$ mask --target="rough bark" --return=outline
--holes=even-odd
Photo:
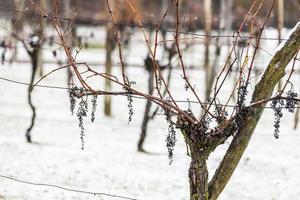
[[[245,112],[241,115],[241,119],[238,128],[238,130],[221,162],[212,179],[209,184],[209,199],[213,200],[217,199],[220,194],[223,190],[231,177],[241,158],[247,147],[256,126],[264,110],[263,106],[266,104],[262,104],[254,109],[250,108]],[[254,92],[252,96],[252,102],[269,99],[271,96],[275,86],[284,75],[286,67],[291,60],[299,50],[300,44],[300,23],[298,23],[290,37],[275,54],[268,65],[268,66],[260,80],[256,85]]]
[[[225,142],[230,135],[230,133],[235,132],[236,129],[232,126],[230,124],[224,128],[222,134],[217,134],[207,133],[206,130],[205,125],[200,123],[192,125],[191,124],[187,124],[178,119],[177,124],[177,128],[181,128],[180,129],[184,137],[191,155],[191,161],[189,171],[190,193],[190,200],[209,200],[208,174],[206,161],[210,154],[214,151],[216,147]],[[191,117],[193,117],[191,113]]]
[[[212,150],[210,145],[207,145],[208,142],[204,139],[204,135],[199,126],[189,125],[182,123],[178,118],[177,124],[177,128],[180,128],[189,149],[190,150],[191,160],[189,169],[188,174],[190,186],[190,200],[208,200],[209,195],[208,190],[208,173],[206,161],[208,157]]]
[[[208,200],[209,195],[208,194],[208,173],[206,161],[207,158],[205,158],[200,150],[196,150],[196,152],[192,152],[191,159],[191,161],[189,171],[190,192],[190,200]]]

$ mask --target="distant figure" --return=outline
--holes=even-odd
[[[5,41],[3,41],[5,40],[1,41],[0,45],[1,51],[1,60],[2,66],[4,64],[6,51],[7,49],[7,45]]]

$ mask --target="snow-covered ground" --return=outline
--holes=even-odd
[[[151,154],[137,153],[136,148],[145,101],[134,98],[134,113],[133,120],[128,126],[128,110],[126,97],[113,97],[113,117],[107,117],[103,116],[103,97],[98,98],[96,119],[93,124],[86,120],[85,150],[82,151],[78,124],[76,116],[71,116],[69,109],[69,101],[67,91],[57,89],[35,88],[33,95],[33,100],[37,108],[37,117],[36,124],[32,132],[34,144],[26,144],[24,134],[26,129],[29,124],[31,116],[26,97],[27,87],[25,86],[0,80],[0,89],[1,93],[0,106],[0,175],[5,175],[32,182],[53,184],[69,188],[98,192],[102,192],[131,197],[141,200],[187,200],[189,196],[187,173],[190,158],[185,155],[186,148],[181,135],[177,134],[178,141],[175,148],[175,155],[173,164],[169,165],[165,140],[167,129],[164,116],[159,116],[149,124],[149,131],[145,147]],[[292,130],[294,116],[285,111],[281,126],[280,140],[276,140],[273,136],[273,114],[271,110],[266,110],[257,128],[246,152],[232,178],[219,199],[248,200],[287,200],[298,200],[300,195],[300,155],[299,151],[300,137],[299,130]],[[0,195],[6,200],[28,200],[99,199],[106,200],[114,198],[101,195],[97,196],[70,192],[58,189],[39,186],[33,186],[11,181],[0,177]],[[0,76],[24,82],[29,82],[30,65],[28,64],[0,65]],[[172,86],[176,99],[185,100],[186,94],[180,76],[180,71],[175,70],[173,74]],[[147,75],[143,68],[129,68],[128,72],[131,80],[136,81],[139,89],[146,89],[145,82]],[[61,71],[45,79],[42,83],[46,85],[66,86],[66,71]],[[214,152],[208,163],[210,172],[216,168],[228,144],[225,144]],[[203,93],[203,75],[200,70],[189,71],[192,80]],[[54,64],[45,66],[46,72],[56,68]],[[229,91],[232,86],[225,86],[224,94]],[[296,80],[295,87],[300,84],[298,75]],[[101,66],[96,66],[97,71],[103,70]],[[192,109],[199,109],[196,105],[192,105]]]

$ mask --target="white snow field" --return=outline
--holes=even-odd
[[[26,144],[24,134],[30,122],[31,112],[27,103],[27,86],[0,80],[0,175],[8,176],[31,182],[52,184],[72,189],[113,194],[144,200],[189,200],[188,174],[189,158],[185,153],[186,148],[182,137],[178,131],[173,164],[169,166],[165,138],[168,130],[164,115],[157,116],[155,120],[150,122],[145,147],[150,154],[138,153],[136,146],[139,135],[145,100],[135,99],[133,104],[134,110],[133,121],[128,125],[128,110],[126,97],[113,97],[113,117],[107,117],[103,116],[103,97],[99,97],[95,123],[91,123],[89,118],[85,119],[86,134],[85,139],[85,149],[81,150],[80,132],[76,115],[72,116],[69,109],[69,100],[67,90],[40,88],[36,87],[33,92],[33,101],[37,108],[37,118],[32,133],[34,144]],[[267,109],[257,127],[248,148],[228,185],[220,196],[220,200],[300,200],[300,131],[292,129],[294,115],[285,111],[281,124],[280,139],[276,140],[273,136],[273,110]],[[119,199],[102,195],[93,195],[77,193],[49,187],[28,185],[0,177],[0,199],[13,200],[105,200]],[[0,65],[0,76],[23,82],[29,82],[30,67],[28,63],[11,64]],[[191,95],[185,92],[179,70],[175,70],[173,74],[172,87],[176,99],[183,100],[188,96],[192,99]],[[136,87],[145,91],[147,74],[143,68],[128,68],[129,78],[137,82]],[[60,71],[46,78],[40,84],[66,87],[66,71]],[[217,166],[228,145],[224,144],[213,153],[208,162],[210,175]],[[189,71],[191,79],[197,86],[197,90],[203,93],[204,72],[197,70]],[[46,73],[57,67],[55,64],[46,64],[45,69]],[[227,96],[232,86],[231,81],[222,92]],[[296,89],[300,84],[299,75],[294,79]],[[93,80],[92,84],[103,85],[103,80]],[[198,113],[198,104],[192,104],[192,108]],[[96,66],[97,71],[103,71],[103,67]],[[186,109],[188,104],[181,104]],[[265,62],[270,57],[265,56]]]

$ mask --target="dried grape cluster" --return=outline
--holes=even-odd
[[[92,101],[92,108],[91,117],[91,121],[94,122],[95,118],[96,109],[97,105],[97,95],[93,95],[92,98],[91,103]]]
[[[242,110],[245,106],[246,97],[248,93],[247,88],[247,83],[246,85],[245,81],[241,80],[240,87],[239,85],[238,92],[237,107],[237,111],[238,111]]]
[[[295,106],[299,103],[294,99],[299,95],[291,90],[287,92],[287,97],[284,99],[283,100],[280,96],[272,101],[271,106],[274,112],[274,118],[275,116],[274,123],[274,136],[277,140],[279,137],[279,131],[281,119],[283,116],[283,114],[282,109],[284,108],[288,110],[290,112],[294,112],[295,108]]]
[[[271,106],[274,112],[274,118],[275,116],[274,123],[274,136],[277,140],[279,138],[279,134],[280,122],[283,115],[282,110],[283,105],[284,107],[284,101],[281,99],[276,99],[272,101]]]
[[[83,118],[87,116],[88,108],[87,102],[82,96],[81,98],[81,102],[80,100],[77,112],[77,117],[79,122],[80,132],[80,137],[82,145],[82,147],[80,148],[84,149],[84,140],[85,130],[83,120]]]
[[[84,140],[85,132],[84,121],[84,117],[87,117],[88,109],[88,95],[85,94],[84,88],[75,86],[73,86],[73,87],[69,89],[69,93],[70,107],[71,113],[73,116],[76,105],[76,99],[80,99],[77,110],[76,115],[78,119],[79,123],[80,133],[81,145],[82,143],[81,149],[84,149]],[[93,122],[95,118],[95,115],[97,103],[97,95],[93,95],[91,102],[92,102],[91,121]]]
[[[286,108],[289,112],[293,113],[295,110],[295,108],[298,103],[298,102],[294,100],[294,99],[298,97],[298,94],[297,93],[290,90],[287,93]]]
[[[209,116],[206,115],[205,114],[199,122],[199,126],[198,124],[199,127],[198,127],[201,133],[207,133],[208,129],[209,131],[210,123],[212,120]]]
[[[218,124],[219,124],[225,120],[226,120],[226,118],[228,115],[227,111],[224,109],[223,109],[222,105],[218,104],[215,105],[214,116],[215,118]]]
[[[170,111],[166,110],[165,111],[164,115],[165,114],[168,125],[168,133],[166,139],[166,144],[168,152],[169,164],[171,165],[173,161],[173,151],[177,140],[176,137],[175,126],[173,122],[172,121],[171,116],[172,118]]]
[[[75,108],[76,104],[76,99],[80,94],[81,93],[83,92],[83,88],[80,88],[76,86],[75,86],[71,88],[70,88],[68,92],[69,93],[70,107],[70,108],[71,113],[73,116]]]
[[[132,117],[134,113],[133,110],[133,103],[132,105],[133,101],[132,94],[128,94],[127,96],[128,104],[128,111],[129,109],[128,113],[129,115],[128,119],[128,123],[130,123],[132,121]]]
[[[128,106],[129,113],[128,111],[129,116],[128,118],[128,122],[129,124],[132,120],[132,117],[134,113],[133,110],[133,96],[130,91],[126,88],[124,89],[128,92],[127,97],[128,103],[127,107]],[[137,83],[133,81],[132,81],[130,82],[129,83],[129,87],[130,87],[135,84]]]

